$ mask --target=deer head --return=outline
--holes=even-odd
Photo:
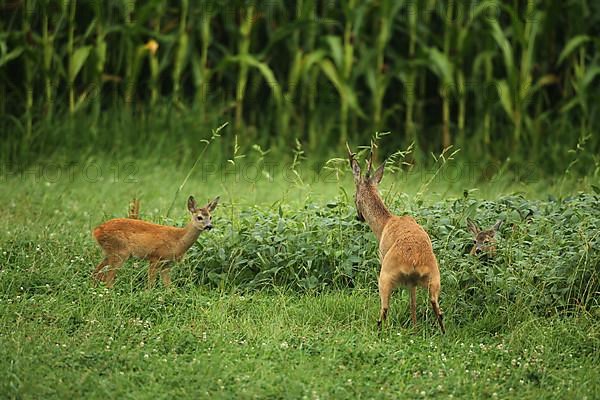
[[[380,165],[374,173],[372,170],[372,160],[373,154],[372,149],[367,163],[367,170],[363,177],[361,174],[361,170],[358,162],[355,158],[355,154],[349,148],[348,144],[346,144],[349,160],[353,175],[356,189],[355,192],[355,201],[357,213],[357,219],[360,221],[365,221],[364,214],[370,200],[375,194],[377,197],[377,185],[381,182],[383,175],[385,166],[385,162]]]
[[[484,253],[489,255],[493,255],[496,249],[495,242],[495,235],[498,230],[501,226],[503,222],[502,220],[498,220],[495,225],[491,228],[487,230],[482,230],[471,220],[467,218],[467,225],[469,230],[473,235],[474,240],[474,244],[472,249],[470,253],[472,255],[478,255]]]
[[[188,197],[188,209],[191,214],[191,221],[194,227],[198,230],[208,230],[212,229],[211,213],[216,207],[219,201],[219,197],[217,197],[210,202],[205,206],[199,209],[195,200],[193,196]]]

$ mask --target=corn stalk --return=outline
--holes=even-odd
[[[248,77],[248,68],[249,66],[247,62],[240,62],[236,89],[235,118],[235,123],[234,127],[237,133],[242,128],[243,122],[243,106],[244,98]],[[239,31],[240,35],[240,39],[238,45],[238,56],[240,60],[247,59],[249,52],[254,14],[254,5],[250,5],[245,9]]]
[[[503,8],[510,14],[514,27],[512,40],[510,40],[496,19],[490,21],[492,35],[501,51],[505,70],[506,78],[497,79],[498,94],[503,108],[513,124],[512,151],[516,151],[521,142],[521,137],[524,124],[530,126],[532,120],[528,114],[528,108],[537,92],[543,87],[556,82],[556,77],[552,74],[547,74],[534,81],[533,74],[535,47],[536,41],[544,14],[536,9],[536,1],[528,1],[527,6],[526,18],[524,22],[520,19],[517,10],[507,7]],[[515,56],[515,50],[519,50],[520,57]]]
[[[187,63],[189,50],[189,37],[187,31],[187,23],[189,8],[189,0],[182,0],[181,5],[181,13],[177,37],[177,47],[172,72],[173,94],[174,100],[178,103],[180,102],[181,92],[181,79],[182,73]]]

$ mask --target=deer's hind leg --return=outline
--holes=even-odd
[[[414,327],[416,327],[417,323],[416,312],[416,286],[411,286],[410,289],[410,304],[411,318],[413,326]]]
[[[383,274],[383,270],[379,278],[379,291],[381,303],[380,314],[377,325],[380,330],[383,323],[387,318],[389,307],[389,302],[392,292],[394,288],[393,281],[389,275]]]
[[[129,257],[129,255],[119,254],[112,254],[107,257],[110,267],[105,275],[105,282],[107,287],[111,289],[114,284],[115,276],[117,271]]]
[[[389,301],[392,293],[400,281],[402,276],[406,274],[406,268],[396,256],[390,252],[387,254],[382,263],[381,271],[379,277],[379,290],[381,301],[381,305],[380,316],[378,322],[378,327],[381,328],[383,323],[387,318],[389,307]]]
[[[443,321],[443,314],[440,308],[439,303],[439,295],[441,286],[440,283],[440,277],[439,272],[431,274],[434,275],[430,278],[428,287],[429,291],[431,305],[436,318],[441,330],[442,334],[445,334],[445,329]]]
[[[97,282],[98,281],[104,281],[106,276],[106,273],[102,270],[109,264],[108,257],[105,257],[96,267],[92,275],[93,279]]]

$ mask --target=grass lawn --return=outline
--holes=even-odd
[[[600,312],[595,291],[590,302],[579,307],[539,307],[531,302],[538,294],[519,295],[530,287],[497,268],[489,268],[447,245],[465,241],[457,234],[444,242],[438,216],[421,215],[432,235],[442,269],[442,308],[446,315],[447,335],[439,335],[424,293],[419,292],[418,328],[410,327],[406,291],[397,291],[392,298],[389,322],[381,333],[376,330],[379,302],[376,285],[377,261],[372,251],[364,278],[351,287],[301,291],[291,283],[252,289],[226,281],[199,286],[189,275],[204,267],[202,251],[208,259],[215,245],[225,246],[224,226],[248,229],[242,211],[253,206],[255,210],[283,207],[306,214],[305,203],[325,204],[353,189],[347,177],[340,181],[301,181],[276,177],[274,182],[199,177],[195,173],[176,200],[169,218],[164,215],[187,171],[174,171],[162,164],[135,165],[134,180],[110,171],[111,163],[101,161],[102,174],[85,176],[81,166],[60,177],[33,173],[2,177],[0,220],[0,396],[6,398],[336,398],[510,398],[595,399],[600,397]],[[174,269],[174,287],[145,290],[145,262],[129,262],[118,275],[114,290],[92,285],[90,275],[101,254],[91,237],[91,228],[107,218],[126,215],[127,203],[134,194],[142,198],[142,217],[175,225],[185,222],[185,197],[193,193],[201,202],[220,194],[222,198],[214,230],[201,236],[192,256]],[[403,193],[414,209],[454,211],[442,200],[461,197],[464,189],[479,189],[479,196],[492,200],[511,191],[523,191],[526,198],[537,199],[579,188],[580,182],[559,182],[551,187],[542,181],[526,183],[498,181],[492,186],[469,181],[436,182],[424,187],[427,179],[396,180],[388,176],[383,183],[387,193]],[[511,248],[508,233],[499,246],[498,265],[538,267],[526,257],[564,245],[559,234],[546,237],[520,236]],[[581,257],[598,260],[598,225],[594,233],[591,216],[576,207],[567,227],[589,249]],[[468,288],[477,292],[478,282],[490,289],[487,296],[467,296],[459,281],[467,272],[483,277]],[[348,236],[363,235],[368,246],[374,247],[375,239],[367,230],[359,231],[354,226],[338,228]],[[535,203],[550,229],[556,211],[547,203]],[[494,282],[502,277],[509,285],[494,293]],[[315,242],[315,254],[327,251],[327,244]],[[296,242],[300,227],[285,233]],[[562,278],[559,274],[546,283],[548,289]],[[531,282],[548,277],[533,276]]]

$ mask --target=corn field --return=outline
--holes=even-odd
[[[536,160],[548,168],[567,165],[569,152],[581,156],[581,166],[600,165],[599,61],[600,4],[594,1],[572,0],[565,2],[526,0],[503,1],[453,0],[230,1],[4,0],[0,5],[0,131],[3,159],[14,160],[29,152],[43,152],[42,144],[75,143],[101,144],[99,129],[113,109],[135,120],[168,108],[169,113],[193,116],[195,126],[213,126],[230,120],[227,135],[238,137],[241,145],[285,146],[297,139],[312,153],[332,152],[346,141],[365,143],[375,132],[391,132],[387,140],[396,147],[415,143],[415,160],[452,145],[466,149],[473,156],[502,160],[508,157]],[[85,117],[84,129],[68,131],[79,139],[65,140],[56,123]]]

